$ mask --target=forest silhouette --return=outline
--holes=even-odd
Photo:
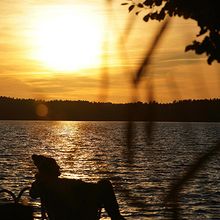
[[[156,102],[144,103],[140,102],[123,104],[115,104],[108,102],[107,103],[83,101],[63,101],[59,100],[49,101],[42,101],[31,99],[20,99],[5,97],[0,97],[0,120],[59,120],[82,121],[126,121],[130,120],[135,121],[171,121],[194,122],[220,122],[220,99],[189,100],[175,101],[171,103],[162,104]],[[39,105],[43,105],[48,111],[48,113],[44,115],[38,115],[36,110]],[[131,116],[130,112],[134,112]]]

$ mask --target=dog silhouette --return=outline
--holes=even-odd
[[[47,214],[50,220],[96,220],[100,218],[100,211],[103,206],[112,220],[120,220],[124,219],[119,212],[119,208],[114,192],[111,182],[109,180],[103,179],[95,183],[90,183],[79,180],[63,178],[59,178],[60,174],[60,168],[56,161],[52,158],[34,154],[32,157],[34,163],[38,169],[38,172],[35,176],[36,180],[32,184],[30,191],[30,195],[32,198],[36,198],[40,197],[41,201],[43,215]]]

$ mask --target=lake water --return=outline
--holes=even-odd
[[[113,183],[122,214],[128,219],[170,219],[164,206],[164,198],[169,190],[169,186],[183,174],[194,160],[199,157],[220,138],[220,123],[155,123],[152,129],[152,141],[146,145],[145,124],[141,122],[135,123],[135,133],[132,147],[133,153],[133,163],[128,163],[126,143],[126,122],[69,122],[27,121],[0,121],[0,187],[9,189],[17,194],[24,186],[29,186],[34,180],[34,175],[36,171],[31,159],[32,153],[46,155],[54,157],[62,169],[62,177],[81,179],[86,181],[95,182],[101,178],[109,178]],[[181,214],[184,219],[220,219],[220,155],[216,154],[209,162],[185,187],[182,191],[180,200]],[[38,207],[40,201],[29,201]],[[107,219],[105,212],[102,219]],[[134,204],[138,202],[142,205]]]

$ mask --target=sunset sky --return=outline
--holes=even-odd
[[[128,13],[127,6],[121,6],[122,0],[109,1],[105,0],[0,0],[0,96],[6,96],[24,98],[85,100],[94,101],[108,101],[116,103],[132,102],[131,78],[141,62],[161,24],[157,22],[144,23],[142,19],[143,13],[136,17],[134,13]],[[190,44],[198,32],[198,28],[195,22],[178,18],[172,19],[171,23],[154,55],[148,70],[148,76],[142,81],[138,90],[136,100],[147,101],[149,84],[153,85],[154,91],[153,96],[156,101],[165,102],[181,99],[191,99],[220,98],[219,84],[220,80],[220,67],[215,61],[210,67],[206,61],[206,57],[196,55],[192,52],[184,52],[185,45]]]

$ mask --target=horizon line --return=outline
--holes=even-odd
[[[158,102],[154,100],[149,102],[145,102],[139,101],[133,102],[115,103],[108,101],[107,102],[97,101],[80,100],[62,99],[50,99],[46,100],[42,99],[28,98],[22,98],[18,97],[4,96],[0,95],[0,98],[4,98],[18,100],[31,100],[37,102],[53,102],[57,101],[58,102],[86,102],[90,103],[105,104],[113,104],[117,105],[124,104],[133,104],[137,103],[148,104],[152,103],[161,104],[172,104],[180,102],[189,101],[207,101],[220,100],[220,96],[219,98],[214,98],[196,99],[184,99],[174,100],[171,102]]]

